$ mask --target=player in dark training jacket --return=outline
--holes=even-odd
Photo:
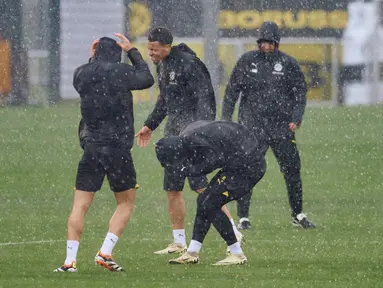
[[[156,145],[156,152],[158,160],[171,171],[181,171],[186,176],[200,176],[208,174],[215,170],[220,169],[197,199],[197,211],[194,224],[192,239],[186,253],[179,257],[169,261],[170,264],[176,264],[199,263],[198,255],[205,237],[211,225],[215,227],[229,247],[230,255],[226,258],[216,263],[216,265],[228,265],[243,264],[248,261],[241,248],[229,219],[220,208],[231,201],[239,199],[249,192],[264,175],[266,168],[264,153],[256,136],[240,124],[227,121],[197,121],[187,126],[179,135],[162,138]]]
[[[216,106],[214,93],[209,72],[205,65],[187,45],[183,44],[172,46],[173,38],[171,33],[168,29],[160,27],[152,30],[148,37],[148,51],[152,61],[157,65],[158,81],[160,92],[154,109],[145,122],[143,128],[137,133],[139,146],[146,146],[149,142],[152,133],[167,116],[164,136],[178,136],[181,130],[189,124],[198,120],[214,120],[216,115]],[[191,189],[199,193],[205,189],[208,183],[205,175],[195,177],[185,177],[184,175],[168,171],[165,167],[164,176],[164,189],[167,193],[168,206],[173,232],[173,242],[167,248],[153,252],[160,255],[184,251],[186,247],[184,220],[186,211],[182,192],[186,178],[188,178]],[[226,207],[223,207],[224,211],[232,219]],[[243,236],[237,229],[236,231],[239,239]]]
[[[258,40],[259,50],[245,53],[238,61],[233,71],[224,96],[222,119],[231,120],[235,105],[241,94],[239,109],[239,122],[249,129],[262,136],[260,140],[264,143],[264,152],[270,147],[276,157],[285,180],[291,209],[292,223],[297,226],[304,228],[315,228],[314,224],[310,222],[302,211],[302,186],[300,173],[301,163],[295,137],[295,130],[301,125],[306,104],[306,97],[307,89],[304,76],[296,60],[292,57],[278,50],[280,39],[278,26],[273,22],[265,22],[260,29],[260,36]],[[250,223],[248,218],[251,194],[248,194],[238,202],[238,216],[241,218],[238,229],[250,229]]]

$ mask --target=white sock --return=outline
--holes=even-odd
[[[187,251],[187,252],[194,253],[199,253],[200,249],[201,251],[202,243],[199,242],[194,240],[191,240],[189,247]]]
[[[178,230],[173,230],[174,243],[175,243],[184,247],[185,245],[186,247],[185,230],[183,229],[176,229]]]
[[[242,254],[243,252],[239,243],[240,242],[237,242],[229,246],[230,252],[233,254]]]
[[[76,259],[79,246],[79,241],[71,240],[67,240],[67,255],[64,264],[68,265],[72,263],[72,262],[76,262]]]
[[[108,232],[106,236],[102,246],[100,250],[101,254],[106,255],[112,255],[112,251],[118,240],[120,238],[114,234],[110,232]]]
[[[233,219],[230,219],[231,225],[232,223],[233,229],[235,234],[239,234],[241,232],[239,232]]]

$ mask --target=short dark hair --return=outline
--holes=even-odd
[[[148,39],[149,42],[158,42],[163,45],[171,45],[173,41],[173,37],[172,34],[169,29],[168,29],[164,27],[158,27],[154,28],[149,32]]]

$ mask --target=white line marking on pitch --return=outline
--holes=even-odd
[[[367,245],[374,244],[381,244],[383,241],[364,241],[356,240],[344,241],[340,240],[336,241],[322,240],[312,242],[317,244],[324,245],[331,243],[332,244],[363,244]],[[46,240],[32,241],[14,242],[10,242],[0,243],[0,246],[12,246],[21,245],[42,244],[60,242],[64,242],[67,240],[63,239],[64,240]],[[281,239],[277,240],[259,239],[247,239],[246,242],[251,243],[289,243],[296,243],[296,240],[285,240]],[[131,242],[148,241],[166,241],[170,239],[158,239],[144,238],[142,239],[133,239],[135,240],[130,239]],[[205,242],[223,242],[223,240],[217,240],[209,240]],[[124,241],[129,243],[129,237]],[[301,241],[300,243],[302,243],[302,239]]]
[[[21,245],[38,244],[50,243],[59,242],[63,242],[67,240],[40,240],[38,241],[34,241],[16,242],[10,242],[0,243],[0,246],[10,246]]]

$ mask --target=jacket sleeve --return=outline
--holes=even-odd
[[[149,88],[154,84],[154,80],[152,75],[147,64],[143,59],[140,52],[135,48],[131,48],[127,54],[133,65],[123,63],[113,64],[111,67],[111,76],[110,80],[113,87],[119,90],[141,90]]]
[[[82,72],[82,66],[81,66],[77,68],[76,68],[73,75],[73,86],[78,93],[82,90],[84,85],[83,86],[83,81],[81,81],[80,76]]]
[[[215,120],[216,114],[216,104],[214,92],[209,72],[204,64],[198,60],[190,61],[190,64],[185,67],[183,75],[186,92],[189,97],[194,98],[197,103],[197,120]]]
[[[290,74],[290,92],[293,98],[293,109],[291,119],[292,122],[299,124],[302,122],[303,116],[307,101],[306,97],[307,91],[307,85],[305,79],[298,62],[294,59],[292,63]]]
[[[222,120],[226,120],[231,121],[232,119],[232,115],[234,111],[236,103],[238,100],[242,87],[242,83],[245,76],[245,68],[246,63],[245,56],[242,56],[238,61],[235,66],[233,70],[227,86],[225,92],[222,108]]]
[[[83,118],[81,118],[79,125],[78,131],[78,135],[80,144],[80,146],[84,151],[85,144],[85,140],[83,135],[83,131],[85,127],[85,121],[84,123]]]
[[[212,172],[218,168],[222,167],[222,165],[223,157],[222,157],[212,149],[206,149],[204,153],[203,154],[203,161],[200,162],[195,164],[185,164],[184,171],[183,171],[185,176],[197,177],[206,175]]]
[[[167,115],[168,112],[167,109],[165,101],[164,96],[161,92],[157,99],[154,110],[152,112],[144,123],[144,126],[146,126],[153,131],[158,127]]]
[[[81,78],[83,78],[84,77],[80,77],[83,73],[83,68],[87,65],[85,64],[75,69],[73,76],[73,86],[78,93],[80,93],[85,89],[87,88],[88,84],[84,82]],[[95,58],[91,57],[88,59],[88,63],[94,62]]]

